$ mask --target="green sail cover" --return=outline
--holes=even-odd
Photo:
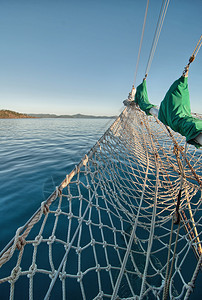
[[[189,95],[188,86],[188,78],[183,76],[182,75],[179,79],[174,82],[168,91],[160,106],[158,117],[160,121],[172,128],[175,131],[186,137],[187,142],[194,145],[198,148],[201,146],[193,140],[202,130],[202,120],[192,117],[191,112]]]
[[[148,97],[146,84],[146,80],[142,80],[144,81],[137,87],[135,97],[135,103],[137,103],[139,105],[140,109],[144,111],[147,115],[150,115],[149,111],[154,105],[149,102]]]

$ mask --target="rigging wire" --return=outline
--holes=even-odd
[[[190,65],[194,60],[199,51],[200,48],[202,44],[202,35],[201,35],[198,42],[197,43],[197,44],[190,58],[189,57],[189,61],[188,63],[185,67],[183,72],[183,76],[187,77],[188,75],[189,67]]]
[[[147,3],[145,13],[144,20],[143,24],[141,37],[139,49],[138,53],[138,57],[137,60],[135,73],[134,78],[134,85],[135,85],[137,74],[139,64],[140,56],[142,45],[144,34],[146,22],[147,15],[149,3],[149,0],[147,0]]]
[[[202,35],[201,35],[197,44],[192,54],[192,56],[196,57],[197,54],[202,44]]]
[[[160,35],[164,21],[170,0],[163,0],[162,3],[160,13],[158,18],[157,25],[155,31],[149,56],[145,72],[145,78],[147,77],[156,49],[157,45]],[[135,72],[134,77],[134,84],[135,86],[138,69],[140,58],[141,51],[145,28],[148,10],[149,2],[149,0],[147,0],[147,2],[144,19],[142,30],[141,38],[139,48],[138,55]]]
[[[145,72],[145,76],[146,78],[150,69],[151,65],[156,49],[159,38],[162,28],[166,14],[168,8],[169,2],[171,0],[163,0],[158,20],[153,40],[152,45],[149,56]]]

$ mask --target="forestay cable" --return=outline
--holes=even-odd
[[[153,40],[152,45],[149,56],[145,72],[145,77],[147,77],[148,72],[149,72],[154,55],[157,45],[162,28],[163,24],[165,18],[169,3],[170,0],[163,0],[158,20]]]
[[[141,37],[139,49],[138,53],[138,57],[137,60],[135,73],[134,78],[134,86],[135,84],[137,75],[139,62],[140,58],[140,56],[142,45],[143,39],[145,28],[147,15],[149,3],[149,0],[147,0],[146,10],[145,13],[144,20],[143,24]]]
[[[189,67],[191,63],[195,60],[196,55],[197,55],[202,44],[202,35],[201,35],[198,42],[197,43],[197,44],[191,56],[190,56],[188,64],[185,67],[183,73],[183,74],[186,78],[188,75]]]
[[[196,57],[197,54],[202,44],[202,35],[201,35],[197,44],[192,54],[192,56]]]

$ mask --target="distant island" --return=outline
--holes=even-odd
[[[35,118],[31,116],[26,114],[20,113],[14,111],[8,110],[0,110],[0,119],[12,119],[27,118]]]
[[[8,110],[0,110],[0,119],[11,119],[30,118],[75,118],[94,119],[107,119],[116,118],[116,116],[104,116],[86,115],[82,114],[66,115],[47,114],[29,114],[19,113],[14,111]]]
[[[36,118],[77,118],[94,119],[99,119],[97,118],[101,119],[116,118],[116,116],[102,116],[88,115],[80,114],[68,115],[64,115],[48,114],[30,114],[28,115]]]

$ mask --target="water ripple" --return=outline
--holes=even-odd
[[[83,156],[94,144],[98,138],[102,135],[109,125],[109,120],[105,119],[15,119],[9,120],[0,120],[0,139],[1,143],[0,152],[0,184],[1,188],[0,193],[0,228],[1,232],[0,251],[15,233],[16,229],[24,224],[38,207],[50,191],[45,190],[53,180],[55,185],[60,183],[64,178],[66,174],[70,172]]]

